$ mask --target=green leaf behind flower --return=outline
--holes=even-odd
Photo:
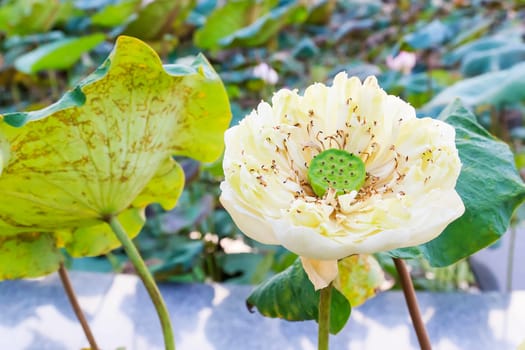
[[[280,318],[291,321],[318,320],[318,308],[320,292],[315,290],[303,269],[300,261],[298,258],[292,266],[281,272],[257,287],[247,299],[247,304],[249,309],[256,307],[260,313],[267,317]],[[338,291],[334,287],[332,295],[330,319],[330,333],[336,334],[344,327],[351,313],[351,306],[347,299]]]
[[[432,266],[439,267],[450,265],[474,253],[498,240],[507,231],[513,211],[525,200],[525,187],[516,169],[513,155],[507,144],[496,139],[477,122],[473,114],[456,101],[443,111],[439,118],[456,128],[456,143],[462,164],[462,169],[457,183],[456,188],[464,203],[466,210],[464,215],[449,225],[442,234],[433,240],[421,246],[391,251],[393,255],[408,258],[422,254]]]

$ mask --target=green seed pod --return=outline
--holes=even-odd
[[[363,161],[357,156],[344,150],[334,149],[329,149],[322,152],[313,158],[309,166],[308,173],[308,180],[314,192],[318,197],[322,197],[326,193],[329,188],[335,189],[337,195],[348,193],[354,190],[358,190],[364,185],[366,174],[365,165]]]

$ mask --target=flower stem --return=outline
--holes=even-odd
[[[421,316],[412,281],[409,273],[403,260],[398,258],[393,258],[397,271],[399,275],[405,298],[407,305],[418,340],[421,350],[431,350],[431,344],[423,321]]]
[[[91,350],[100,350],[96,342],[92,332],[80,306],[66,270],[63,263],[60,263],[58,273],[64,289],[72,307],[75,314],[82,327],[89,344]]]
[[[330,318],[330,314],[332,291],[332,284],[329,284],[326,288],[321,289],[320,293],[319,308],[318,331],[318,350],[329,350],[329,336]]]
[[[154,305],[161,323],[162,330],[164,338],[165,346],[165,350],[175,350],[175,344],[173,332],[169,315],[166,305],[154,280],[139,252],[116,217],[112,216],[108,221],[109,224],[117,237],[122,244],[128,257],[131,261],[143,283]]]

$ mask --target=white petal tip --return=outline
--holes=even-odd
[[[338,273],[338,269],[337,260],[318,260],[301,257],[301,261],[304,269],[310,280],[314,286],[315,290],[319,290],[326,287],[337,277]]]

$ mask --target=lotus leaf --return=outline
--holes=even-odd
[[[291,321],[318,320],[319,316],[318,304],[319,306],[320,291],[315,291],[314,287],[305,272],[299,258],[290,267],[269,279],[255,288],[246,301],[248,307],[251,311],[255,308],[263,315],[267,317],[280,318]],[[345,325],[350,317],[351,309],[351,305],[344,295],[340,293],[337,289],[334,289],[331,301],[330,326],[330,333],[337,334]]]
[[[378,292],[385,281],[385,275],[380,265],[373,255],[360,254],[358,255],[353,255],[338,261],[339,274],[334,283],[335,287],[344,295],[349,302],[351,306],[355,308],[374,296]]]
[[[106,221],[117,216],[131,237],[139,233],[143,223],[143,209],[152,202],[158,202],[167,210],[175,205],[184,185],[183,169],[172,159],[172,155],[188,156],[204,162],[212,161],[219,157],[223,148],[223,133],[229,124],[231,116],[227,95],[220,80],[207,61],[200,55],[191,66],[168,65],[164,67],[154,51],[138,39],[122,36],[107,60],[93,73],[56,103],[38,111],[0,115],[0,248],[0,279],[39,275],[51,272],[59,263],[57,247],[63,247],[74,256],[94,256],[102,254],[121,245],[113,236]],[[13,252],[19,245],[24,249],[16,263],[26,267],[12,273],[10,263],[3,263],[6,256],[16,257]],[[40,252],[39,260],[55,262],[50,264],[24,264],[31,255],[26,253],[31,250]]]
[[[477,122],[476,117],[457,100],[443,111],[438,118],[455,127],[456,133],[456,143],[462,164],[462,169],[456,185],[457,190],[462,199],[465,206],[465,213],[459,218],[450,224],[440,235],[431,241],[416,247],[404,248],[391,251],[392,255],[403,258],[412,258],[422,255],[433,267],[442,267],[447,266],[467,257],[497,241],[508,229],[512,216],[517,207],[522,204],[525,199],[525,186],[516,168],[513,155],[508,145],[494,137]]]

